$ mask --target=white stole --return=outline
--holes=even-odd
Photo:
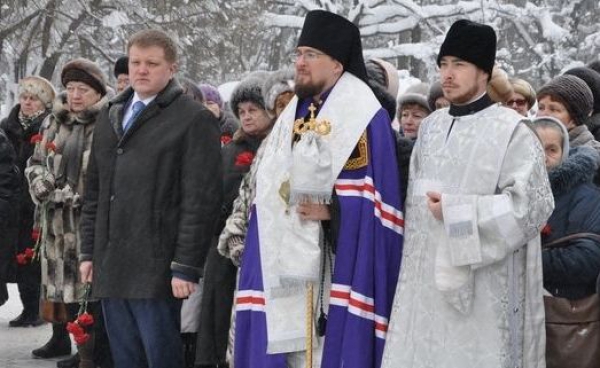
[[[306,350],[307,281],[317,282],[319,278],[320,254],[320,223],[316,221],[301,221],[294,206],[288,207],[280,194],[281,184],[289,180],[292,162],[292,151],[293,129],[298,102],[298,98],[294,97],[275,124],[273,130],[266,139],[264,155],[257,170],[256,195],[255,201],[257,216],[263,284],[265,293],[268,346],[267,351],[271,354]],[[344,73],[333,88],[316,117],[317,120],[327,119],[331,124],[331,133],[321,137],[332,157],[332,177],[337,178],[366,128],[381,106],[367,85],[351,73]]]

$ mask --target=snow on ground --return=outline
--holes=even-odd
[[[47,360],[31,359],[31,350],[39,347],[46,343],[51,335],[51,327],[49,323],[38,327],[16,328],[8,328],[8,322],[20,314],[22,307],[19,297],[16,284],[9,284],[8,287],[10,299],[5,304],[0,307],[0,368],[55,368],[57,359]]]

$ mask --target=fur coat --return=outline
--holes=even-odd
[[[79,266],[78,257],[80,245],[79,225],[86,173],[92,141],[94,126],[99,112],[109,99],[105,97],[85,110],[77,114],[69,109],[65,94],[61,94],[55,101],[52,114],[47,117],[42,124],[33,154],[29,161],[25,174],[29,183],[30,193],[37,207],[39,226],[41,233],[40,259],[42,270],[42,298],[49,301],[69,303],[78,302],[83,294],[83,288],[79,281],[78,270]],[[49,195],[40,199],[33,188],[41,184],[49,188]]]

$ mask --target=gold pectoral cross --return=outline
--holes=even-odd
[[[295,120],[294,125],[294,134],[301,135],[309,131],[313,131],[322,136],[328,135],[331,131],[331,123],[327,120],[317,120],[315,116],[315,112],[317,109],[312,102],[308,109],[310,112],[310,116],[309,121],[305,121],[301,118]]]

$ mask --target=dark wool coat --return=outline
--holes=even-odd
[[[591,233],[600,234],[600,190],[592,184],[593,175],[597,168],[597,153],[589,147],[580,147],[571,150],[569,157],[557,168],[549,172],[549,177],[555,200],[555,208],[542,235],[542,245],[568,235],[580,233]],[[596,280],[600,271],[600,243],[590,239],[579,239],[571,241],[566,247],[548,249],[544,249],[542,254],[543,266],[544,288],[555,296],[575,300],[588,296],[595,292]]]
[[[29,193],[27,180],[24,174],[25,169],[27,165],[27,161],[32,155],[35,145],[30,139],[39,132],[42,122],[51,111],[49,109],[40,115],[31,120],[30,124],[25,129],[19,121],[20,104],[17,104],[11,111],[7,117],[0,122],[0,128],[4,130],[15,150],[16,156],[16,164],[20,173],[20,195],[18,199],[18,216],[16,220],[17,239],[15,243],[17,247],[17,252],[22,252],[28,247],[32,248],[36,245],[32,235],[34,220],[34,214],[35,206]],[[39,262],[34,262],[27,265],[18,267],[17,281],[26,280],[35,280],[39,279]]]
[[[231,261],[218,253],[215,242],[211,248],[207,259],[204,277],[204,285],[196,354],[196,364],[203,365],[216,365],[225,363],[225,359],[234,293],[236,280],[237,268]],[[241,182],[245,174],[249,171],[251,162],[246,159],[249,153],[255,155],[263,137],[255,138],[244,135],[240,129],[234,136],[234,140],[222,148],[222,157],[224,176],[224,199],[216,234],[216,238],[220,234],[228,217],[232,211],[233,202],[237,198]]]
[[[171,281],[173,273],[185,279],[198,280],[213,234],[222,199],[222,177],[220,153],[220,134],[217,121],[213,114],[189,96],[182,94],[182,89],[175,80],[171,81],[142,112],[125,134],[122,128],[124,111],[133,94],[131,87],[115,98],[101,114],[95,129],[82,222],[82,260],[93,260],[93,272],[94,296],[102,298],[172,298]]]
[[[15,244],[16,232],[16,207],[19,194],[19,178],[18,171],[15,164],[16,159],[14,150],[8,138],[2,129],[0,129],[0,283],[16,281],[16,248]]]

